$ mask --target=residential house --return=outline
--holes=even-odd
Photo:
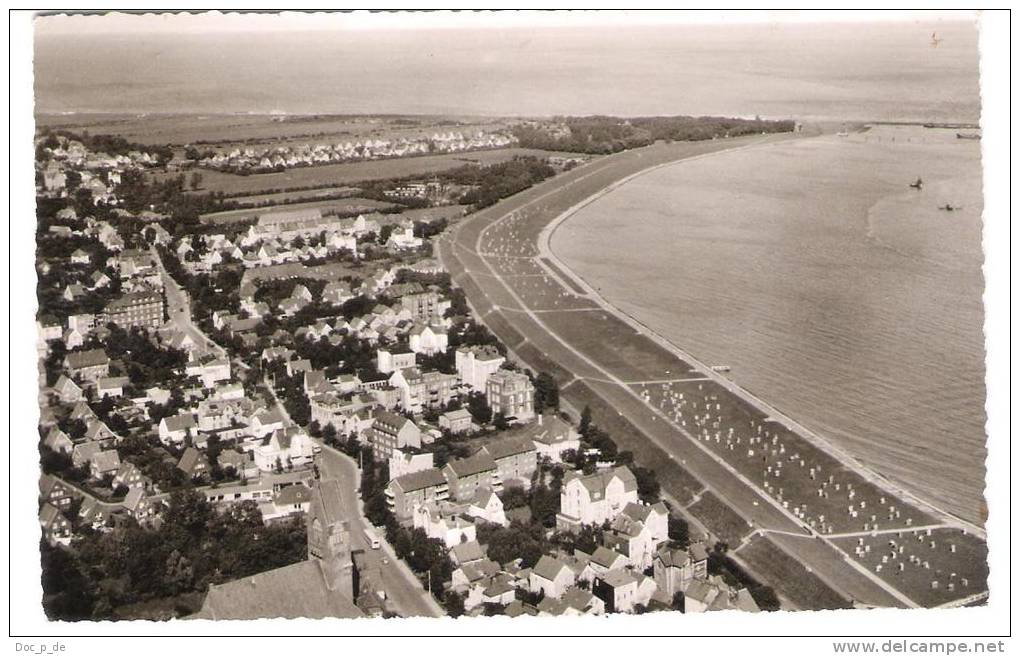
[[[145,488],[149,486],[150,482],[136,465],[127,461],[123,461],[114,475],[113,482],[113,487],[123,486],[129,489],[141,488]]]
[[[96,453],[90,460],[90,473],[91,477],[98,480],[107,475],[114,475],[120,467],[120,459],[117,450],[107,450]]]
[[[604,546],[598,546],[587,558],[579,578],[590,583],[596,578],[607,574],[612,571],[627,568],[628,560],[626,556]],[[585,556],[584,552],[575,551],[575,556],[581,556],[582,562]]]
[[[415,508],[412,521],[414,528],[422,528],[429,538],[441,540],[449,550],[459,544],[476,540],[476,528],[473,522],[467,520],[459,513],[451,511],[444,511],[437,503],[419,505]]]
[[[427,324],[416,324],[408,334],[409,344],[411,351],[427,355],[433,355],[446,352],[448,345],[448,334],[445,328]]]
[[[315,444],[304,430],[297,426],[275,430],[265,443],[255,448],[254,453],[255,463],[259,470],[268,472],[283,467],[289,468],[310,465],[316,450]]]
[[[44,445],[51,450],[58,453],[70,454],[74,448],[74,444],[68,435],[57,426],[53,426],[47,434],[44,441]]]
[[[49,503],[44,503],[39,512],[39,522],[43,537],[51,546],[62,545],[69,545],[72,537],[72,529],[70,521],[64,516],[58,508]]]
[[[394,449],[389,459],[389,467],[388,469],[390,480],[397,478],[404,475],[433,468],[434,464],[434,458],[432,452],[419,453],[405,452],[399,449]]]
[[[226,449],[220,452],[217,461],[221,469],[225,471],[231,469],[239,476],[243,479],[254,478],[258,476],[259,470],[254,461],[254,456],[252,452],[244,452],[233,449]]]
[[[183,443],[189,436],[193,436],[197,431],[197,426],[194,415],[191,412],[179,414],[161,419],[158,429],[159,437],[161,442],[166,445]]]
[[[410,368],[416,366],[416,353],[412,351],[410,352],[399,352],[386,349],[377,349],[377,369],[380,373],[389,374],[401,369]]]
[[[507,370],[499,370],[489,376],[486,382],[486,398],[494,415],[500,414],[509,419],[515,419],[521,422],[530,421],[534,416],[534,387],[530,379],[524,374]]]
[[[507,485],[511,483],[518,484],[526,489],[530,488],[532,477],[537,467],[537,451],[532,440],[528,435],[501,439],[488,443],[482,450],[488,454],[497,465],[498,474],[503,484]]]
[[[445,299],[435,291],[424,291],[420,293],[405,294],[400,297],[402,308],[408,311],[413,319],[425,323],[439,322],[443,320],[446,310],[450,308],[451,302]]]
[[[379,460],[388,460],[396,449],[402,450],[410,447],[421,448],[421,430],[414,422],[404,416],[386,411],[382,411],[376,414],[369,437],[374,456]]]
[[[562,530],[573,530],[582,525],[594,524],[598,525],[614,519],[627,505],[638,501],[637,484],[633,474],[625,465],[609,470],[596,472],[586,476],[575,471],[567,473],[564,477],[561,490],[561,510],[557,517],[557,525]]]
[[[116,398],[124,395],[124,387],[130,383],[130,378],[121,376],[123,377],[105,377],[98,379],[96,386],[96,394],[100,399],[108,397]]]
[[[65,356],[64,365],[73,378],[92,382],[109,375],[110,360],[103,349],[90,349],[90,350],[70,352]]]
[[[473,499],[480,488],[487,488],[495,490],[502,490],[502,484],[496,463],[484,449],[467,458],[451,460],[443,467],[442,472],[449,484],[449,490],[451,498],[457,501],[469,501]]]
[[[499,370],[505,359],[492,345],[461,347],[455,353],[455,363],[458,379],[460,383],[468,386],[473,391],[486,393],[488,377]]]
[[[577,451],[580,447],[580,435],[570,424],[554,414],[544,415],[539,414],[536,423],[528,427],[528,432],[536,449],[538,457],[544,457],[555,463],[562,462],[563,454],[569,451]]]
[[[454,545],[450,550],[450,558],[456,566],[462,567],[466,564],[479,562],[485,559],[485,554],[480,544],[476,541],[469,541]]]
[[[570,586],[574,585],[576,579],[574,571],[564,562],[553,556],[543,555],[535,565],[530,574],[529,585],[531,592],[536,593],[540,591],[544,592],[546,598],[559,599]]]
[[[210,468],[208,460],[202,452],[193,447],[188,447],[184,452],[176,467],[183,472],[189,479],[208,475]]]
[[[389,384],[401,391],[401,408],[416,414],[421,412],[426,408],[433,408],[443,406],[453,399],[456,394],[454,390],[457,380],[456,376],[435,371],[431,371],[423,373],[416,367],[396,370],[389,378]]]
[[[84,396],[82,389],[68,377],[62,374],[58,379],[54,385],[53,390],[62,403],[75,403],[82,400]]]
[[[659,546],[668,540],[668,511],[662,501],[652,505],[632,502],[627,504],[622,511],[612,521],[610,528],[603,536],[603,542],[606,546],[627,557],[629,564],[637,570],[644,570],[652,565],[653,558]]]
[[[284,428],[284,417],[281,411],[276,407],[272,407],[274,408],[261,410],[252,416],[249,425],[250,432],[256,437],[264,437]]]
[[[490,488],[479,488],[468,506],[467,511],[468,516],[505,527],[509,524],[502,501]]]
[[[704,545],[700,543],[693,543],[686,549],[681,549],[663,546],[658,549],[653,560],[653,569],[655,581],[659,589],[668,599],[672,599],[676,594],[685,592],[694,581],[707,579],[708,575],[707,565],[708,555]]]
[[[388,503],[397,520],[403,523],[410,523],[413,519],[413,513],[416,506],[436,501],[446,500],[449,496],[449,486],[445,477],[438,469],[429,469],[407,474],[390,481],[386,489],[386,494]]]
[[[654,580],[639,573],[626,569],[615,569],[595,579],[592,584],[592,593],[604,601],[606,612],[613,613],[628,613],[633,612],[637,606],[647,606],[657,589]]]
[[[75,498],[81,494],[67,483],[49,474],[41,474],[39,482],[39,497],[40,501],[50,504],[60,509],[65,509],[69,507]]]
[[[75,467],[81,467],[84,465],[89,464],[96,454],[100,453],[102,449],[98,442],[82,442],[75,445],[71,453],[72,463]]]
[[[462,434],[471,430],[473,418],[468,410],[461,408],[441,414],[438,421],[439,427],[449,431],[454,434]]]

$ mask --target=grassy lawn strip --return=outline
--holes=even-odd
[[[745,519],[711,492],[705,491],[698,502],[689,507],[689,511],[696,517],[720,540],[729,544],[731,548],[736,548],[744,536],[750,532],[751,528]]]
[[[766,537],[756,536],[736,554],[743,561],[761,577],[779,586],[784,596],[801,609],[841,609],[850,607],[850,602],[823,582],[818,576],[808,570],[799,562],[781,549]]]

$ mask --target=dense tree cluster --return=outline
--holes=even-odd
[[[554,175],[555,171],[545,159],[527,156],[483,167],[466,166],[447,172],[447,176],[458,184],[473,185],[472,189],[468,191],[461,197],[460,202],[478,208],[488,207],[500,200],[534,185]]]
[[[627,119],[605,116],[587,116],[556,119],[569,127],[569,135],[557,136],[540,127],[525,125],[515,127],[513,132],[522,147],[593,154],[607,154],[649,145],[659,140],[678,141],[695,141],[762,133],[789,132],[795,128],[794,122],[788,120],[776,121],[705,116],[643,117]]]
[[[83,531],[76,540],[74,552],[43,545],[43,606],[51,619],[110,619],[118,607],[147,600],[171,597],[184,593],[205,591],[210,584],[220,583],[301,561],[306,557],[305,523],[299,519],[270,525],[263,524],[261,513],[254,502],[241,502],[219,512],[195,491],[173,493],[159,528],[147,528],[131,523],[109,533]]]

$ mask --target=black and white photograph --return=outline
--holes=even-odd
[[[1009,251],[1008,177],[993,201],[991,175],[1008,176],[1008,160],[989,162],[989,146],[1008,153],[1008,43],[996,79],[987,78],[989,23],[1009,23],[1009,12],[939,11],[282,11],[22,11],[27,123],[11,133],[12,197],[19,197],[19,232],[11,235],[11,322],[26,326],[11,338],[10,382],[22,411],[11,431],[11,504],[31,525],[9,532],[26,564],[18,605],[52,635],[254,635],[258,633],[573,634],[764,635],[778,621],[790,635],[1008,634],[999,611],[1009,605],[1008,260],[992,266],[990,246]],[[830,640],[809,653],[859,650]],[[955,650],[998,653],[991,639]],[[995,134],[986,122],[992,110],[1007,119]],[[939,651],[921,643],[885,651]]]

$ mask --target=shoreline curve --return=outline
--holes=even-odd
[[[856,456],[782,412],[760,397],[715,371],[708,365],[665,337],[637,318],[612,304],[556,254],[551,243],[556,230],[585,207],[636,179],[654,171],[725,153],[731,153],[753,148],[762,148],[777,145],[773,143],[748,145],[720,151],[701,154],[655,165],[631,174],[588,196],[553,219],[539,233],[537,243],[540,256],[546,257],[555,264],[603,310],[613,315],[693,367],[702,374],[744,399],[808,441],[866,480],[911,504],[935,515],[947,524],[956,526],[987,540],[986,529],[937,506],[863,464]]]

